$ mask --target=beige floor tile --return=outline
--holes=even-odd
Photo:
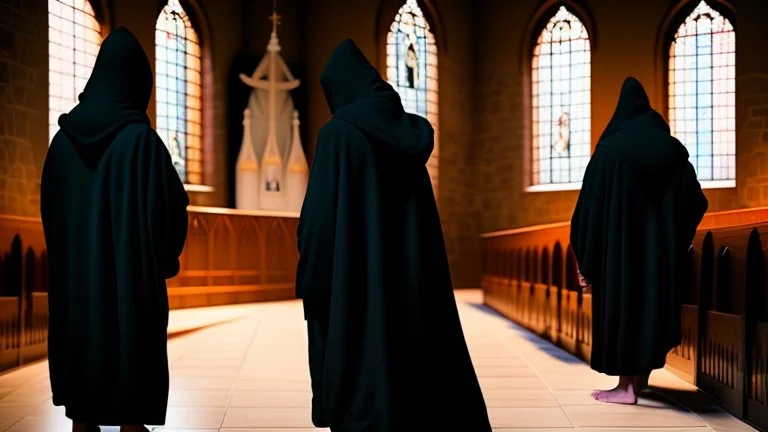
[[[180,389],[172,388],[169,393],[169,397],[168,406],[173,407],[226,407],[230,394],[230,390],[196,390]]]
[[[1,400],[18,389],[18,387],[16,386],[9,386],[7,387],[0,387],[0,400]]]
[[[159,427],[157,428],[153,428],[151,432],[219,432],[221,429],[185,429],[173,428]],[[102,427],[102,432],[106,432]]]
[[[235,384],[235,389],[240,390],[273,391],[311,391],[310,380],[252,380],[238,379]]]
[[[244,361],[241,359],[212,359],[186,358],[181,356],[170,364],[172,368],[198,368],[202,367],[225,368],[239,368]]]
[[[219,430],[222,432],[330,432],[330,428],[224,428]]]
[[[539,376],[535,371],[526,366],[510,367],[484,366],[479,366],[475,367],[477,377],[499,377],[522,378],[538,378]]]
[[[290,380],[295,380],[299,379],[306,380],[310,379],[309,371],[306,365],[302,368],[290,367],[284,367],[276,366],[280,363],[275,363],[276,367],[272,368],[267,365],[262,365],[258,367],[249,367],[251,368],[241,370],[237,376],[238,379],[261,380],[279,380],[283,379]]]
[[[471,340],[468,340],[468,348],[471,354],[478,353],[484,353],[489,354],[490,357],[504,357],[500,354],[508,354],[514,356],[516,355],[515,350],[513,350],[511,346],[503,342],[481,343],[471,343]]]
[[[329,431],[312,428],[310,415],[311,390],[308,372],[306,328],[298,300],[240,306],[230,310],[189,309],[170,313],[178,328],[194,328],[196,315],[201,323],[219,321],[219,325],[170,338],[168,344],[171,384],[167,424],[154,432],[292,432]],[[494,430],[498,432],[703,432],[707,431],[750,432],[754,430],[725,413],[689,384],[664,370],[653,372],[650,385],[663,388],[642,398],[637,406],[628,407],[597,403],[589,395],[593,388],[611,388],[617,379],[595,373],[586,364],[545,341],[536,339],[524,330],[499,317],[469,305],[465,301],[481,301],[477,293],[456,292],[465,335],[482,388]],[[12,431],[48,432],[69,431],[71,427],[62,408],[51,406],[47,362],[43,361],[0,375],[0,432],[12,427]],[[670,396],[691,410],[685,410],[671,401]],[[118,432],[117,428],[105,428],[101,432]],[[233,322],[227,319],[239,314]]]
[[[235,385],[235,378],[225,377],[171,377],[170,382],[170,386],[172,389],[193,390],[229,390]]]
[[[225,408],[205,408],[201,407],[189,408],[170,407],[167,411],[165,427],[172,428],[197,428],[204,429],[221,427],[225,412]]]
[[[714,432],[756,432],[758,430],[740,421],[724,411],[718,408],[716,408],[705,411],[707,412],[696,411],[699,416],[705,421]]]
[[[51,398],[51,394],[50,389],[41,389],[41,390],[33,392],[21,390],[16,390],[0,400],[0,409],[5,406],[10,405],[38,405],[45,402]]]
[[[227,368],[211,367],[207,368],[203,367],[172,367],[170,370],[171,380],[174,377],[236,377],[239,373],[239,368]]]
[[[240,427],[281,428],[312,428],[311,415],[311,408],[229,408],[224,421],[223,427],[234,428]]]
[[[578,390],[552,390],[552,393],[561,406],[578,405],[601,405],[602,403],[597,401],[591,397],[591,390],[586,390],[580,389]]]
[[[655,431],[662,432],[713,432],[709,427],[675,428],[612,428],[608,428],[579,428],[577,432],[650,432]]]
[[[579,432],[581,431],[573,428],[552,428],[554,427],[546,428],[497,428],[495,427],[491,429],[494,432]]]
[[[482,388],[495,389],[547,389],[547,387],[543,380],[539,378],[510,378],[488,377],[480,377],[478,379]]]
[[[703,420],[691,412],[686,410],[669,407],[660,408],[656,407],[628,406],[603,404],[599,405],[586,405],[566,406],[562,408],[576,427],[603,427],[636,428],[641,427],[672,428],[695,427],[707,426]]]
[[[492,389],[484,388],[483,393],[487,407],[559,407],[558,403],[552,393],[547,390],[513,389]]]
[[[0,430],[5,430],[21,420],[36,408],[29,406],[2,406],[0,409]]]
[[[71,432],[72,428],[72,422],[67,419],[58,420],[46,417],[26,417],[13,425],[7,432]]]
[[[518,357],[479,357],[475,358],[472,358],[473,364],[475,368],[486,367],[529,367],[528,363],[525,362],[522,358]]]
[[[598,374],[586,375],[544,375],[543,379],[552,390],[580,390],[609,389],[615,387],[617,383],[617,378]]]
[[[296,392],[264,391],[247,391],[235,390],[232,394],[229,403],[229,407],[249,407],[272,408],[311,408],[312,393],[307,388],[307,391]]]
[[[561,408],[488,408],[488,412],[493,428],[572,428],[573,426],[570,421]]]
[[[190,351],[184,352],[181,358],[186,359],[206,359],[227,360],[242,359],[245,355],[245,351],[232,351],[204,350],[202,351]]]

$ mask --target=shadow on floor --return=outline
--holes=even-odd
[[[583,363],[583,361],[547,340],[543,339],[539,336],[515,323],[497,311],[481,303],[467,302],[465,303],[479,311],[487,315],[502,319],[507,323],[509,327],[519,336],[535,345],[542,352],[557,360],[567,364],[578,364]]]
[[[227,319],[189,328],[173,331],[168,332],[167,339],[172,339],[193,334],[200,331],[222,325],[238,321],[246,317],[247,316],[238,316]]]
[[[706,393],[700,390],[692,390],[672,389],[654,386],[650,386],[648,391],[644,393],[642,397],[646,399],[667,403],[672,403],[700,415],[706,415],[710,420],[713,416],[726,418],[734,416],[726,407],[712,398]]]

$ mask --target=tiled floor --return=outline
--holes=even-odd
[[[171,333],[178,334],[170,339],[171,385],[167,424],[155,431],[305,432],[314,431],[310,420],[310,399],[305,330],[300,304],[296,301],[178,311],[172,312]],[[458,296],[465,332],[485,395],[494,430],[499,432],[566,431],[598,432],[635,431],[755,431],[717,408],[694,388],[664,371],[656,372],[652,378],[652,385],[664,388],[663,394],[652,393],[636,406],[616,406],[597,403],[589,397],[590,389],[614,385],[614,379],[593,373],[585,364],[480,306],[480,292],[460,292]],[[51,406],[46,362],[41,362],[0,376],[0,431],[28,432],[49,432],[68,431],[71,427],[62,410]],[[684,395],[690,402],[687,409],[666,398],[671,394]],[[214,323],[220,324],[191,332],[187,330]]]

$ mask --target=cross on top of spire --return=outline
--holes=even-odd
[[[281,16],[277,13],[276,8],[277,10],[277,0],[273,0],[273,10],[272,14],[269,18],[270,21],[272,21],[273,27],[272,33],[276,33],[277,29],[277,27],[280,23],[280,20]]]

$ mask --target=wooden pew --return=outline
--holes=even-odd
[[[683,379],[696,385],[720,402],[735,415],[763,428],[768,428],[768,286],[766,279],[768,236],[768,207],[706,214],[688,255],[687,292],[682,309],[682,343],[668,354],[667,368]],[[557,223],[482,234],[485,264],[482,282],[487,304],[520,325],[548,339],[588,362],[591,348],[592,298],[578,285],[577,264],[569,244],[569,223]],[[504,285],[521,289],[500,289]]]
[[[173,309],[249,302],[294,299],[295,274],[298,257],[296,237],[298,215],[289,213],[244,211],[229,209],[201,207],[188,207],[189,233],[180,260],[180,274],[168,281],[169,306]],[[40,219],[0,215],[0,371],[42,358],[47,355],[48,297],[49,284],[45,243]]]

